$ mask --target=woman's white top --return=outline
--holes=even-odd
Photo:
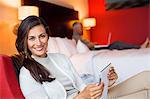
[[[35,81],[35,80],[31,75],[29,71],[24,67],[21,68],[19,77],[21,89],[25,98],[30,99],[71,99],[80,91],[85,87],[85,84],[84,84],[79,76],[73,67],[71,63],[68,58],[61,54],[48,54],[48,57],[44,58],[40,58],[33,56],[34,59],[41,64],[50,71],[50,73],[57,79],[51,82],[45,82],[42,84],[39,83]]]
[[[32,56],[35,60],[41,64],[49,71],[50,71],[50,72],[52,75],[54,77],[62,84],[67,92],[67,97],[73,97],[73,95],[78,93],[79,91],[75,88],[73,87],[73,83],[71,81],[65,74],[60,71],[59,70],[53,63],[49,58],[50,57],[39,58],[41,57]]]

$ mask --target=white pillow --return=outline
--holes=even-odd
[[[57,43],[54,37],[49,37],[48,44],[48,50],[47,48],[48,52],[49,53],[59,53],[59,48]]]
[[[59,49],[59,53],[63,54],[69,57],[71,56],[71,54],[67,47],[66,46],[65,42],[65,38],[56,37],[55,39],[57,42]]]
[[[88,45],[86,45],[80,40],[79,39],[76,46],[78,53],[85,53],[90,51],[88,47],[86,46]]]
[[[64,43],[66,47],[71,54],[71,56],[75,54],[77,54],[78,50],[77,52],[76,46],[76,42],[73,40],[66,38],[64,39]]]

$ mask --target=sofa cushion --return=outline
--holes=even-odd
[[[150,88],[150,79],[149,74],[150,76],[150,71],[145,71],[143,72],[142,72],[134,76],[119,84],[115,86],[110,89],[109,90],[108,98],[110,99],[114,99],[114,98],[123,96],[138,92],[138,91],[145,90],[149,90]]]

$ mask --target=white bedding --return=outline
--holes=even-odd
[[[48,53],[60,53],[64,54],[70,58],[77,71],[80,75],[83,74],[91,74],[95,75],[96,80],[98,80],[99,71],[111,62],[114,66],[119,77],[116,84],[118,84],[131,77],[140,72],[145,71],[150,71],[150,48],[137,49],[121,50],[107,50],[91,51],[87,51],[87,50],[83,44],[79,44],[82,42],[78,42],[76,46],[75,42],[66,38],[52,38],[52,36],[49,40],[48,51]],[[76,48],[79,47],[81,48]]]
[[[114,66],[116,70],[117,74],[118,72],[119,79],[118,79],[116,84],[120,83],[129,78],[143,71],[150,71],[150,48],[145,48],[143,49],[135,49],[125,50],[117,51],[119,50],[110,51],[100,52],[95,55],[93,61],[94,65],[99,67],[100,69],[107,65],[107,64],[111,62]]]
[[[79,73],[86,73],[92,72],[93,69],[92,68],[96,65],[100,72],[100,70],[111,62],[114,66],[119,77],[116,83],[117,84],[118,84],[131,77],[140,72],[150,70],[150,48],[147,48],[143,49],[139,49],[121,50],[115,50],[109,51],[111,50],[105,50],[93,51],[86,53],[82,54],[78,54],[74,55],[70,58],[73,64]],[[96,73],[98,73],[97,71]]]

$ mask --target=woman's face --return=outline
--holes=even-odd
[[[27,45],[29,50],[31,51],[32,55],[40,57],[45,57],[46,55],[48,43],[48,36],[45,29],[43,25],[38,25],[34,27],[29,30],[27,41]]]

